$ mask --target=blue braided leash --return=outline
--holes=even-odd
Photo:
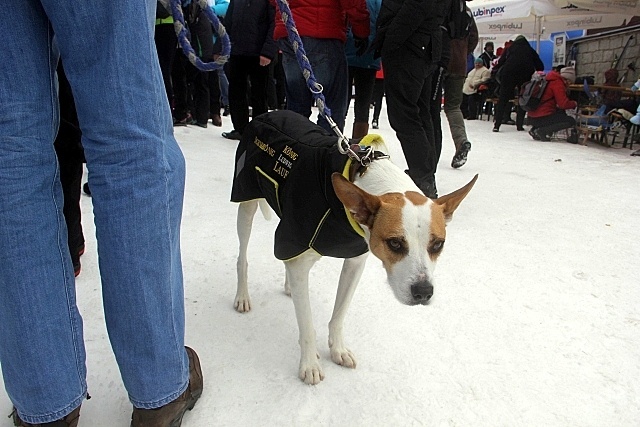
[[[281,15],[281,18],[284,23],[287,30],[288,39],[296,55],[297,61],[302,71],[303,76],[321,114],[327,121],[334,132],[338,135],[339,139],[338,149],[343,154],[347,154],[351,157],[357,155],[351,150],[348,138],[345,137],[331,117],[331,111],[326,104],[323,93],[323,88],[321,84],[317,82],[296,26],[287,0],[277,0]]]
[[[220,37],[222,45],[222,52],[215,61],[207,63],[200,60],[193,49],[188,38],[188,30],[185,22],[180,0],[159,0],[171,12],[174,19],[174,26],[178,39],[180,45],[185,55],[193,65],[202,71],[211,71],[220,69],[228,60],[231,48],[229,37],[226,30],[208,4],[206,0],[195,0],[212,24],[216,34]]]

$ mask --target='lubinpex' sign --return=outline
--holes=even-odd
[[[497,6],[489,8],[481,7],[474,9],[472,9],[474,18],[492,17],[495,15],[501,16],[505,12],[506,6]]]

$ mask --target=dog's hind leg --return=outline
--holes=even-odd
[[[237,232],[239,240],[239,253],[237,261],[237,292],[234,303],[235,309],[239,312],[248,312],[251,308],[251,304],[248,289],[248,269],[247,252],[248,244],[251,233],[253,219],[258,207],[258,201],[254,200],[240,203],[238,207],[237,224]]]
[[[291,289],[289,281],[288,276],[285,275],[284,291],[287,296],[291,296]]]
[[[345,345],[343,335],[343,324],[350,303],[363,271],[368,254],[368,252],[357,257],[345,259],[340,277],[333,314],[329,323],[329,343],[331,358],[336,364],[351,368],[356,368],[356,360],[353,354]]]
[[[299,369],[299,376],[306,384],[317,384],[324,379],[324,375],[319,359],[316,342],[316,333],[313,325],[313,321],[309,297],[309,271],[313,265],[320,257],[316,252],[309,250],[293,259],[285,262],[287,278],[291,288],[291,295],[293,300],[299,331],[299,343],[301,350],[301,355]]]

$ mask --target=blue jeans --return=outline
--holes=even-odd
[[[331,111],[331,117],[342,133],[344,128],[348,97],[348,73],[347,62],[344,50],[344,43],[336,39],[320,39],[308,37],[301,37],[304,47],[316,80],[323,86],[323,94],[325,98],[325,102]],[[313,101],[312,94],[306,83],[292,47],[287,39],[283,38],[278,41],[280,49],[283,54],[283,64],[286,80],[286,89],[287,109],[294,111],[308,118],[311,116],[311,108]],[[333,133],[327,121],[319,114],[317,123],[329,132]]]
[[[10,0],[5,6],[5,54],[0,64],[0,290],[0,362],[7,392],[23,421],[43,424],[63,417],[81,404],[87,393],[82,319],[76,305],[74,274],[67,241],[67,231],[62,213],[63,199],[53,141],[57,132],[59,116],[55,72],[59,51],[75,97],[92,192],[105,317],[110,340],[130,400],[137,407],[154,409],[176,399],[188,385],[188,360],[184,348],[184,310],[182,272],[179,244],[185,170],[184,158],[174,138],[171,117],[153,39],[156,1],[100,0]]]

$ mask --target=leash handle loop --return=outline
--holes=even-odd
[[[217,35],[220,37],[222,45],[222,51],[216,60],[206,63],[201,60],[197,55],[191,45],[188,38],[189,35],[188,28],[184,20],[184,16],[180,0],[160,0],[163,6],[171,11],[174,21],[174,27],[180,45],[185,55],[192,64],[201,71],[211,71],[221,69],[229,58],[231,47],[230,40],[225,28],[220,22],[217,16],[209,6],[206,0],[192,0],[198,4],[211,23]]]

